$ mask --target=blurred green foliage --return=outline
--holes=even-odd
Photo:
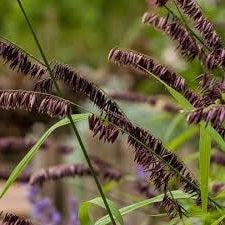
[[[144,12],[149,9],[154,12],[160,10],[153,7],[149,7],[145,0],[140,1],[130,0],[109,1],[101,0],[75,0],[54,1],[56,0],[40,1],[35,0],[31,1],[25,0],[23,2],[47,52],[50,59],[56,59],[59,61],[75,65],[81,64],[95,68],[104,67],[107,62],[107,56],[110,49],[119,45],[122,47],[131,47],[142,52],[149,54],[163,63],[171,65],[186,78],[188,83],[194,88],[196,84],[195,78],[202,73],[202,69],[201,64],[197,61],[190,63],[180,62],[181,57],[176,58],[172,58],[173,50],[169,49],[172,42],[164,35],[152,28],[146,27],[141,24],[141,18]],[[15,42],[31,52],[35,55],[37,55],[36,47],[27,28],[23,17],[20,12],[16,1],[1,0],[0,3],[0,34]],[[224,27],[225,2],[222,0],[198,0],[206,15],[214,22],[219,33],[225,38]],[[137,89],[149,93],[158,93],[164,90],[161,85],[154,81],[152,83],[145,80],[140,80],[136,86]],[[163,8],[159,11],[165,15],[168,12]],[[219,71],[217,74],[221,75]]]
[[[51,56],[53,55],[56,59],[64,61],[68,63],[76,64],[80,62],[95,66],[100,65],[106,62],[109,49],[118,44],[119,44],[129,26],[141,16],[146,7],[145,1],[139,2],[132,0],[109,1],[101,0],[75,0],[57,1],[53,0],[43,1],[33,1],[23,0],[24,4],[41,39]],[[16,1],[8,1],[4,0],[0,2],[0,17],[1,21],[0,28],[1,33],[25,47],[34,52],[34,45],[21,13],[18,8]]]

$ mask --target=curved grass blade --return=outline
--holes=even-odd
[[[184,110],[189,111],[193,110],[193,107],[189,101],[188,103],[188,100],[181,94],[177,91],[166,84],[164,82],[164,84],[170,93],[176,100],[178,103]]]
[[[92,205],[96,205],[101,207],[105,209],[105,206],[102,200],[102,198],[98,197],[92,200],[88,201],[87,201],[81,204],[81,205],[79,209],[78,215],[80,222],[81,225],[91,225],[93,224],[90,218],[89,211],[90,206]],[[117,208],[115,204],[112,201],[108,200],[107,201],[114,217],[121,225],[124,225],[123,218],[120,212]]]
[[[191,103],[180,93],[168,85],[163,81],[153,74],[143,67],[139,66],[141,69],[147,73],[150,78],[152,76],[165,86],[170,93],[175,99],[177,102],[184,110],[189,111],[193,110],[193,107]]]
[[[12,172],[10,176],[6,182],[0,194],[0,198],[2,198],[7,191],[17,178],[23,171],[27,165],[33,158],[37,153],[41,146],[43,144],[53,131],[60,127],[70,124],[70,123],[69,119],[62,119],[51,127],[41,136],[37,142],[29,151],[20,162]],[[83,120],[87,120],[90,114],[84,113],[86,114],[78,114],[72,115],[73,121],[76,122]]]
[[[193,126],[189,127],[183,132],[178,136],[171,140],[167,145],[168,148],[172,150],[170,151],[176,151],[179,147],[190,139],[194,137],[199,131],[199,127],[197,126]]]
[[[163,194],[162,194],[155,197],[145,200],[139,202],[122,208],[120,209],[119,210],[122,216],[126,215],[133,212],[138,209],[146,206],[157,202],[161,202],[163,199],[165,195]],[[176,190],[177,191],[172,191],[172,192],[174,199],[188,199],[191,197],[188,195],[183,193],[182,191]],[[105,225],[110,223],[110,219],[108,215],[99,219],[95,224],[96,225]]]

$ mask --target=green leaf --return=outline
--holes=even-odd
[[[208,132],[207,132],[205,127],[205,123],[201,123],[200,126],[200,132],[199,151],[200,154],[199,154],[200,178],[201,199],[202,201],[202,209],[204,213],[207,213],[208,203],[208,183],[210,166],[211,148],[211,137]]]
[[[89,214],[89,209],[91,205],[96,205],[101,207],[105,209],[105,205],[102,199],[102,198],[99,197],[92,200],[82,203],[79,209],[78,215],[80,222],[81,225],[91,225],[93,224],[91,221]],[[120,211],[117,208],[113,202],[107,199],[107,201],[108,203],[114,218],[122,225],[124,225],[123,219],[121,213],[120,215]]]
[[[126,215],[133,212],[138,209],[146,206],[157,202],[161,202],[163,200],[164,194],[151,198],[146,200],[144,200],[139,202],[122,208],[119,210],[122,216]],[[172,196],[173,194],[174,199],[186,199],[190,198],[190,196],[186,194],[185,195],[182,191],[176,190],[178,191],[172,191]],[[110,219],[108,215],[99,219],[95,224],[96,225],[105,225],[109,223],[110,223]]]
[[[167,147],[172,151],[176,151],[180,146],[191,138],[195,136],[199,131],[199,130],[198,126],[192,126],[188,128],[182,133],[177,137],[176,137],[167,144]]]
[[[210,134],[213,139],[220,147],[224,152],[225,150],[225,142],[219,133],[218,133],[209,123],[206,127],[207,132]]]
[[[67,125],[70,123],[69,119],[62,119],[47,130],[39,139],[36,143],[29,151],[20,162],[12,172],[10,176],[4,186],[3,189],[0,194],[0,198],[2,198],[7,191],[17,178],[23,171],[27,165],[33,158],[37,153],[41,146],[43,144],[53,131],[60,127]],[[84,113],[86,114],[78,114],[72,115],[72,118],[74,122],[76,122],[87,119],[89,115],[89,114]]]
[[[189,101],[181,94],[177,91],[166,84],[165,84],[167,88],[170,93],[176,100],[181,107],[186,110],[189,111],[193,110],[193,107]]]
[[[171,122],[166,130],[165,135],[163,139],[166,144],[169,141],[175,130],[180,123],[185,117],[185,115],[183,114],[178,114],[178,115],[174,117],[174,118]]]
[[[146,72],[149,76],[149,77],[153,76],[155,78],[165,86],[173,97],[175,98],[178,103],[184,110],[189,111],[193,110],[193,107],[191,103],[180,93],[168,85],[158,77],[154,75],[154,74],[150,72],[146,69],[140,66],[140,68]]]
[[[217,220],[212,223],[212,225],[219,225],[221,221],[222,222],[225,218],[225,215],[222,216]]]

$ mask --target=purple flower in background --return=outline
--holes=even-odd
[[[39,188],[37,187],[30,187],[29,192],[28,198],[30,202],[32,205],[32,217],[36,220],[42,225],[61,225],[62,223],[62,219],[61,215],[55,208],[52,203],[50,199],[46,197],[47,198],[41,198],[39,195]]]
[[[61,223],[61,216],[56,210],[52,204],[49,198],[43,198],[45,199],[38,200],[34,205],[33,210],[33,214],[32,212],[34,219],[35,219],[41,222],[41,224],[58,225],[62,224]]]
[[[139,178],[144,180],[146,178],[146,174],[143,168],[143,167],[138,165],[137,168],[136,173],[138,177]]]
[[[27,194],[27,196],[30,203],[34,204],[37,200],[37,199],[39,192],[39,188],[36,186],[29,186],[28,196]]]
[[[68,225],[78,225],[80,224],[78,218],[78,204],[77,200],[73,197],[71,197],[71,199],[70,197],[68,201],[69,203],[69,212],[70,210],[69,214],[70,212],[69,217],[69,221]]]

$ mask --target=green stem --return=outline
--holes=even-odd
[[[95,181],[100,194],[105,205],[107,211],[111,219],[113,225],[116,225],[113,215],[109,206],[102,188],[97,176],[95,172],[91,161],[89,157],[87,152],[80,135],[73,120],[71,115],[69,115],[68,118],[70,120],[71,126],[77,138],[84,155],[87,162],[91,171],[93,177]],[[58,84],[57,83],[53,73],[51,69],[50,65],[38,39],[36,34],[28,17],[24,8],[21,1],[19,0],[17,0],[19,6],[21,10],[34,39],[35,42],[39,50],[44,62],[46,66],[50,76],[54,83],[54,84],[59,96],[62,98],[63,96]]]

